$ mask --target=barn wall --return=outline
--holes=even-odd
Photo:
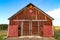
[[[53,31],[53,30],[52,26],[48,26],[44,25],[43,30],[43,34],[44,32],[43,36],[46,37],[53,37],[54,36]]]
[[[20,22],[15,21],[17,22],[13,21],[14,20],[48,20],[44,22],[43,21],[39,22],[39,32],[40,30],[39,35],[42,36],[43,34],[43,29],[44,25],[47,25],[52,26],[52,21],[49,17],[45,15],[40,11],[34,7],[30,5],[30,6],[25,7],[27,8],[23,8],[25,9],[14,16],[10,19],[10,23],[8,24],[13,25],[20,25],[21,27]],[[25,31],[29,29],[25,29],[27,28],[28,28],[29,25],[28,24],[26,25],[25,26],[26,22],[24,25],[25,28],[24,29],[24,35],[26,35],[26,32],[29,36],[29,33]],[[37,35],[37,28],[36,30],[37,27],[34,28],[34,26],[37,26],[34,24],[32,25],[34,30],[33,31],[36,29],[35,33],[33,32],[34,35],[36,33]],[[32,12],[29,12],[29,10],[32,10]]]
[[[8,37],[18,37],[18,25],[10,25],[8,31]]]

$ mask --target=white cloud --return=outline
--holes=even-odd
[[[53,21],[53,25],[55,25],[60,26],[60,19],[59,21],[60,17],[60,8],[57,8],[59,9],[55,9],[47,12],[45,12],[56,20]]]
[[[54,18],[60,18],[60,7],[59,9],[55,9],[47,12],[48,14]]]

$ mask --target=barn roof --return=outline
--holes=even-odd
[[[54,20],[54,18],[53,18],[40,9],[31,3],[29,3],[29,4],[20,10],[12,16],[9,18],[8,17],[9,21],[13,16],[15,16],[26,8],[27,6],[32,5],[33,6],[40,11],[45,15],[49,17],[50,19]]]

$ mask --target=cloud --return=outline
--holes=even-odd
[[[55,9],[47,12],[45,12],[56,20],[53,21],[53,25],[55,25],[60,26],[60,8],[57,9]]]
[[[60,18],[60,8],[56,9],[46,12],[48,13],[48,14],[54,18]]]

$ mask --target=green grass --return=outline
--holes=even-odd
[[[0,40],[5,40],[5,37],[7,37],[7,31],[5,29],[4,31],[0,30]]]
[[[60,40],[60,29],[58,30],[59,29],[56,30],[55,28],[54,33],[54,38],[58,40]]]

